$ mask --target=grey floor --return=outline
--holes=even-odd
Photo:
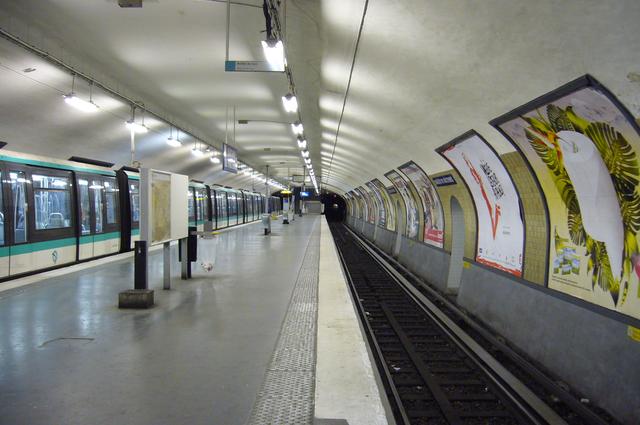
[[[86,270],[1,294],[0,301],[0,424],[245,424],[267,368],[314,225],[319,216],[309,216],[286,226],[274,221],[273,236],[263,237],[259,224],[246,226],[220,235],[217,242],[214,272],[208,273],[196,268],[192,281],[180,281],[177,259],[173,251],[173,291],[161,290],[161,255],[152,254],[150,281],[156,296],[156,307],[147,311],[123,311],[117,309],[117,293],[132,286],[132,264],[129,260]],[[200,258],[211,260],[211,241],[200,241]]]

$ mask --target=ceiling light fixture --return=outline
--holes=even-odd
[[[215,164],[219,164],[221,162],[219,158],[215,156],[212,155],[210,158],[210,161]]]
[[[183,144],[177,139],[173,139],[173,126],[171,126],[170,129],[170,135],[168,139],[166,141],[167,144],[172,147],[179,147]]]
[[[191,153],[196,157],[201,157],[205,154],[204,153],[200,148],[196,142],[193,147]]]
[[[63,96],[65,103],[83,112],[88,113],[96,112],[100,108],[92,100],[92,88],[93,82],[90,83],[90,97],[88,102],[78,97],[75,93],[75,74],[72,74],[72,85],[71,92]]]
[[[291,124],[291,127],[294,134],[298,135],[302,135],[304,131],[302,123],[298,121],[295,121],[297,122]]]
[[[262,40],[261,42],[263,49],[264,55],[266,60],[270,65],[271,71],[283,72],[285,67],[284,46],[281,40],[273,39]]]
[[[305,150],[307,147],[307,141],[302,136],[298,136],[297,143],[299,148],[303,150]]]
[[[309,158],[309,151],[307,150],[305,150],[301,152],[303,158]]]
[[[296,96],[291,93],[288,93],[288,94],[282,97],[282,100],[285,111],[289,113],[296,113],[298,110],[298,104]]]
[[[132,104],[132,112],[131,119],[125,122],[125,126],[132,132],[136,133],[143,134],[148,132],[148,128],[144,124],[144,110],[143,108],[141,124],[135,123],[135,112],[136,106]]]

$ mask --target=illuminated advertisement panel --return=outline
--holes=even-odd
[[[640,255],[638,232],[640,228],[640,196],[638,189],[640,174],[638,155],[640,148],[640,129],[629,112],[609,91],[590,76],[584,76],[513,111],[490,122],[508,138],[527,160],[536,177],[546,201],[549,223],[547,285],[552,288],[601,306],[635,317],[640,319],[640,296],[639,289]]]
[[[405,235],[410,238],[417,239],[419,234],[419,217],[418,208],[414,199],[410,192],[407,182],[400,175],[397,171],[393,170],[385,174],[385,175],[391,182],[401,196],[405,204],[407,217],[406,218],[406,224]]]
[[[462,177],[472,196],[475,206],[477,218],[477,236],[476,261],[519,277],[522,277],[524,248],[524,226],[518,193],[509,174],[497,154],[483,138],[474,131],[470,131],[444,146],[438,149],[439,153],[449,161]]]
[[[420,198],[422,204],[424,221],[423,239],[425,243],[442,248],[444,243],[444,215],[438,193],[427,175],[416,163],[410,161],[398,168],[413,184]]]
[[[367,183],[367,184],[382,202],[386,215],[384,224],[379,222],[380,226],[384,227],[388,230],[395,231],[396,224],[395,209],[392,203],[391,198],[385,187],[380,180],[375,179]]]

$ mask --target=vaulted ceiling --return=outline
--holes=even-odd
[[[587,72],[605,84],[637,117],[640,112],[640,63],[638,59],[640,3],[635,0],[509,0],[466,1],[462,0],[321,0],[282,0],[281,7],[284,40],[314,167],[322,186],[342,193],[411,159],[433,174],[449,167],[433,150],[471,128],[478,130],[500,152],[510,151],[510,147],[487,121]],[[267,168],[281,181],[294,174],[303,174],[303,163],[289,124],[296,118],[283,110],[280,98],[290,89],[283,73],[225,73],[226,2],[210,0],[143,0],[143,8],[120,8],[115,0],[3,0],[0,4],[0,29],[133,99],[197,137],[219,148],[225,139],[238,148],[240,159],[263,173]],[[71,91],[71,74],[4,37],[0,41],[0,140],[9,143],[8,149],[63,158],[74,155],[130,164],[130,136],[123,124],[130,116],[130,105],[96,88],[92,94],[101,111],[90,116],[67,107],[60,96]],[[147,113],[145,123],[152,131],[136,140],[136,158],[146,166],[189,174],[193,179],[248,188],[257,183],[248,177],[224,172],[205,157],[197,159],[189,153],[194,139],[184,134],[181,149],[165,145],[171,127]],[[231,7],[230,59],[263,60],[261,45],[265,23],[260,0],[234,0]],[[88,84],[76,80],[76,93],[88,96]]]

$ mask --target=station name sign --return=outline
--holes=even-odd
[[[435,184],[440,187],[443,186],[453,185],[457,184],[456,180],[454,178],[451,174],[447,174],[441,176],[433,177],[432,179]]]

